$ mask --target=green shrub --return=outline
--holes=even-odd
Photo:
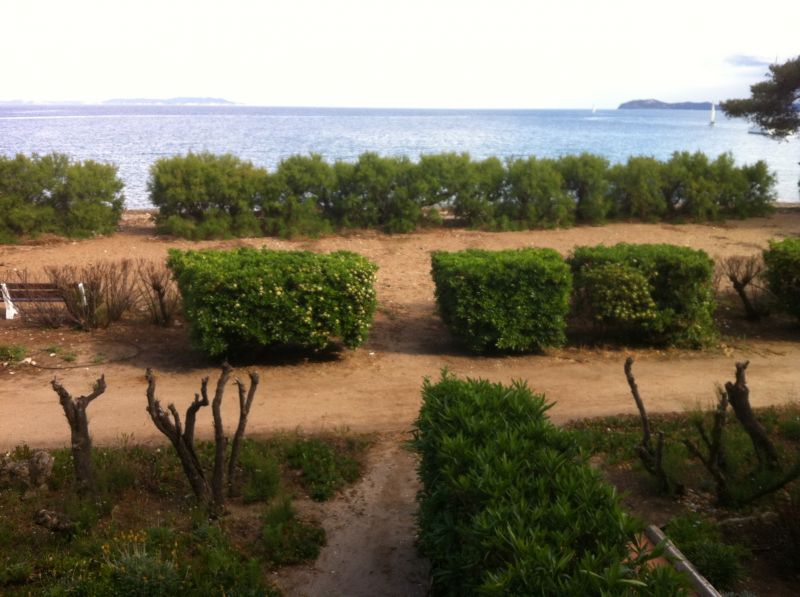
[[[566,192],[563,178],[552,160],[539,159],[531,157],[525,159],[516,159],[508,163],[508,192],[498,209],[500,216],[526,227],[556,227],[569,226],[574,222],[575,212],[575,204]]]
[[[333,199],[336,188],[336,174],[334,168],[324,161],[321,155],[312,153],[308,156],[295,155],[282,160],[274,174],[270,176],[262,196],[261,210],[265,220],[265,229],[268,234],[285,237],[302,236],[318,236],[331,230],[330,224],[325,218],[333,218]]]
[[[29,157],[18,153],[14,158],[0,157],[0,242],[10,242],[22,237],[36,236],[43,233],[53,233],[73,237],[86,237],[96,234],[109,234],[115,230],[121,216],[124,202],[123,183],[117,176],[117,166],[87,160],[82,162],[74,161],[65,154],[53,153],[43,156],[35,154]]]
[[[374,283],[377,266],[360,256],[349,252],[339,252],[323,255],[306,252],[287,252],[241,248],[233,251],[187,251],[171,250],[168,265],[174,274],[182,295],[185,315],[190,325],[194,344],[209,355],[222,355],[233,349],[290,345],[320,350],[336,339],[352,349],[365,341],[376,305]]]
[[[702,251],[671,245],[632,245],[623,243],[610,247],[577,247],[568,260],[574,273],[576,311],[603,327],[607,332],[618,337],[629,338],[648,343],[692,347],[708,345],[716,336],[713,314],[715,307],[712,278],[713,274],[713,261]]]
[[[688,558],[701,574],[709,580],[715,587],[723,589],[732,588],[735,583],[743,577],[743,569],[741,560],[748,552],[741,547],[723,543],[719,530],[696,513],[687,513],[672,519],[666,527],[666,533],[684,555]]]
[[[609,165],[608,160],[600,156],[587,153],[576,155],[562,156],[555,164],[563,179],[565,188],[576,204],[576,217],[578,221],[586,223],[597,224],[603,223],[607,217],[611,206],[609,196],[610,184],[608,175]]]
[[[472,187],[471,192],[462,192],[456,195],[453,201],[453,211],[456,216],[464,221],[468,227],[486,228],[494,224],[496,208],[498,204],[504,196],[507,176],[503,163],[497,157],[492,157],[472,163]]]
[[[230,154],[216,155],[207,152],[191,153],[185,155],[159,159],[151,166],[148,187],[151,202],[159,209],[156,221],[160,231],[196,239],[254,235],[260,233],[260,226],[254,214],[254,210],[266,185],[267,172]],[[181,220],[189,223],[182,225]]]
[[[792,237],[777,241],[771,241],[767,250],[763,253],[767,271],[766,275],[770,291],[778,298],[783,309],[790,314],[800,318],[800,237]]]
[[[612,212],[616,217],[627,218],[634,218],[645,221],[657,221],[665,215],[667,206],[662,190],[663,179],[662,170],[664,165],[653,157],[630,157],[625,165],[619,164],[610,169],[609,174],[611,182]]]
[[[559,254],[551,249],[523,249],[494,252],[475,250],[451,253],[439,251],[432,254],[432,271],[438,308],[443,320],[456,338],[471,350],[480,352],[490,350],[529,351],[562,344],[565,339],[565,317],[569,308],[571,281],[570,271]]]
[[[656,579],[646,562],[650,555],[630,555],[630,546],[641,525],[622,512],[616,492],[584,461],[570,433],[553,426],[545,415],[549,406],[542,395],[533,395],[523,382],[505,386],[481,380],[459,380],[445,373],[436,385],[425,380],[422,406],[414,430],[413,445],[420,455],[419,475],[422,486],[419,495],[419,545],[432,564],[432,592],[436,595],[675,595],[683,592],[676,572],[659,572]]]

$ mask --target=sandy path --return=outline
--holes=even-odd
[[[379,595],[387,597],[413,597],[426,595],[429,583],[427,562],[418,555],[414,543],[417,481],[414,456],[401,445],[406,436],[393,434],[379,438],[369,455],[366,474],[358,484],[328,504],[306,504],[304,510],[316,515],[323,521],[328,541],[319,558],[313,564],[283,569],[276,580],[284,593],[293,597],[371,597]]]
[[[429,269],[429,251],[483,247],[491,249],[548,245],[566,254],[574,245],[620,242],[669,242],[706,249],[712,255],[750,254],[766,246],[768,239],[800,233],[800,209],[785,209],[772,217],[718,225],[613,224],[608,226],[498,234],[449,229],[397,237],[373,233],[297,242],[263,239],[209,243],[169,242],[153,236],[150,228],[132,225],[112,237],[45,245],[0,247],[0,262],[4,268],[26,268],[32,272],[54,263],[78,263],[126,257],[163,258],[168,247],[231,246],[247,244],[329,251],[345,248],[362,253],[379,264],[378,285],[379,308],[370,340],[362,348],[330,358],[277,360],[255,364],[264,382],[250,418],[250,431],[261,432],[300,427],[311,430],[346,426],[357,431],[406,431],[418,412],[421,380],[426,376],[436,378],[444,366],[457,374],[506,382],[521,378],[556,404],[552,411],[555,420],[633,410],[621,369],[627,351],[571,348],[540,355],[473,358],[454,344],[436,315]],[[35,329],[21,320],[0,320],[0,344],[21,344],[41,363],[67,365],[41,351],[56,346],[77,352],[80,367],[56,372],[67,388],[84,393],[100,373],[105,373],[109,390],[89,408],[93,435],[98,442],[112,442],[123,433],[143,442],[161,438],[144,413],[144,368],[153,367],[158,373],[158,391],[163,400],[183,407],[191,400],[202,376],[216,373],[189,349],[185,329],[162,330],[148,325],[117,326],[92,334],[71,331]],[[800,330],[794,323],[785,329],[755,327],[729,349],[701,352],[638,350],[636,372],[651,410],[685,409],[713,398],[714,384],[732,378],[734,361],[747,357],[754,405],[800,398]],[[69,434],[54,393],[48,385],[54,371],[26,368],[0,371],[0,447],[7,448],[23,441],[36,446],[64,445]],[[210,413],[201,413],[197,433],[210,435]],[[129,360],[93,366],[93,360],[132,356]],[[233,398],[226,402],[227,421],[234,420]]]

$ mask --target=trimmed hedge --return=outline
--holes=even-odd
[[[630,547],[642,526],[623,512],[616,494],[585,461],[570,433],[551,424],[545,413],[550,406],[541,395],[532,394],[524,383],[516,382],[509,387],[480,380],[463,381],[445,373],[437,384],[424,381],[423,402],[414,430],[413,446],[420,453],[419,545],[432,564],[432,594],[460,596],[479,595],[684,595],[682,578],[671,567],[648,567],[649,554],[631,554]]]
[[[435,285],[435,295],[440,315],[454,336],[471,350],[481,352],[490,350],[529,351],[563,344],[572,282],[570,271],[561,256],[553,249],[529,249],[498,251],[470,250],[452,253],[440,251],[432,253],[432,274]]]
[[[34,237],[44,233],[52,233],[72,237],[86,237],[98,234],[111,234],[115,229],[121,216],[124,202],[123,182],[117,177],[117,166],[87,160],[82,162],[73,160],[65,154],[53,153],[42,156],[35,154],[29,157],[19,153],[11,159],[0,155],[0,242],[12,242],[25,237]]]
[[[769,287],[778,299],[785,311],[800,318],[800,237],[792,237],[777,241],[770,241],[768,249],[763,252],[764,260],[767,268],[766,275]]]
[[[190,324],[194,345],[211,356],[250,346],[270,347],[287,345],[320,350],[338,338],[347,347],[354,348],[365,341],[376,305],[374,283],[377,266],[360,255],[344,251],[323,255],[302,251],[288,252],[241,248],[231,251],[208,250],[200,251],[170,250],[168,264],[174,274],[183,298],[184,313]]]
[[[717,336],[713,318],[715,303],[712,280],[714,263],[704,251],[664,244],[650,244],[636,245],[621,243],[614,246],[577,247],[568,260],[573,272],[575,284],[574,300],[576,311],[614,336],[633,339],[651,344],[663,344],[688,347],[699,347],[709,344]]]
[[[160,231],[191,238],[261,235],[318,235],[336,228],[376,228],[389,232],[408,232],[427,225],[441,225],[440,207],[453,211],[461,225],[495,230],[569,226],[576,222],[596,224],[610,218],[652,221],[661,219],[702,221],[722,217],[746,217],[768,213],[774,200],[775,179],[764,162],[738,167],[730,154],[723,154],[713,161],[701,153],[676,152],[667,162],[650,157],[635,157],[612,167],[604,157],[586,153],[552,159],[529,157],[503,160],[493,157],[475,162],[467,153],[422,154],[416,163],[405,156],[383,156],[366,151],[353,162],[337,161],[330,165],[320,154],[286,157],[272,173],[230,155],[193,154],[160,159],[151,167],[149,186],[151,202],[161,209],[158,218]]]

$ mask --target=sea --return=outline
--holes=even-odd
[[[800,140],[778,141],[750,132],[747,121],[727,118],[717,110],[716,124],[710,127],[710,114],[701,110],[469,110],[299,108],[233,106],[87,105],[0,105],[0,155],[63,152],[78,160],[90,159],[115,164],[124,183],[127,209],[152,207],[146,190],[150,166],[160,158],[194,152],[230,153],[272,171],[288,155],[319,153],[330,162],[338,160],[354,161],[362,152],[370,151],[385,155],[405,155],[414,160],[424,153],[466,152],[476,159],[492,156],[503,158],[532,156],[551,157],[588,152],[603,155],[613,163],[624,162],[629,156],[644,155],[666,160],[674,151],[701,151],[712,157],[730,151],[739,165],[764,160],[776,175],[779,201],[799,202]]]

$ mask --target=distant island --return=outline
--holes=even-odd
[[[617,109],[660,109],[683,110],[710,110],[712,102],[676,102],[674,103],[664,102],[654,99],[640,99],[626,102],[619,105]]]
[[[165,99],[135,98],[121,98],[109,99],[101,103],[104,105],[235,105],[235,102],[220,98],[200,97],[177,97]]]

